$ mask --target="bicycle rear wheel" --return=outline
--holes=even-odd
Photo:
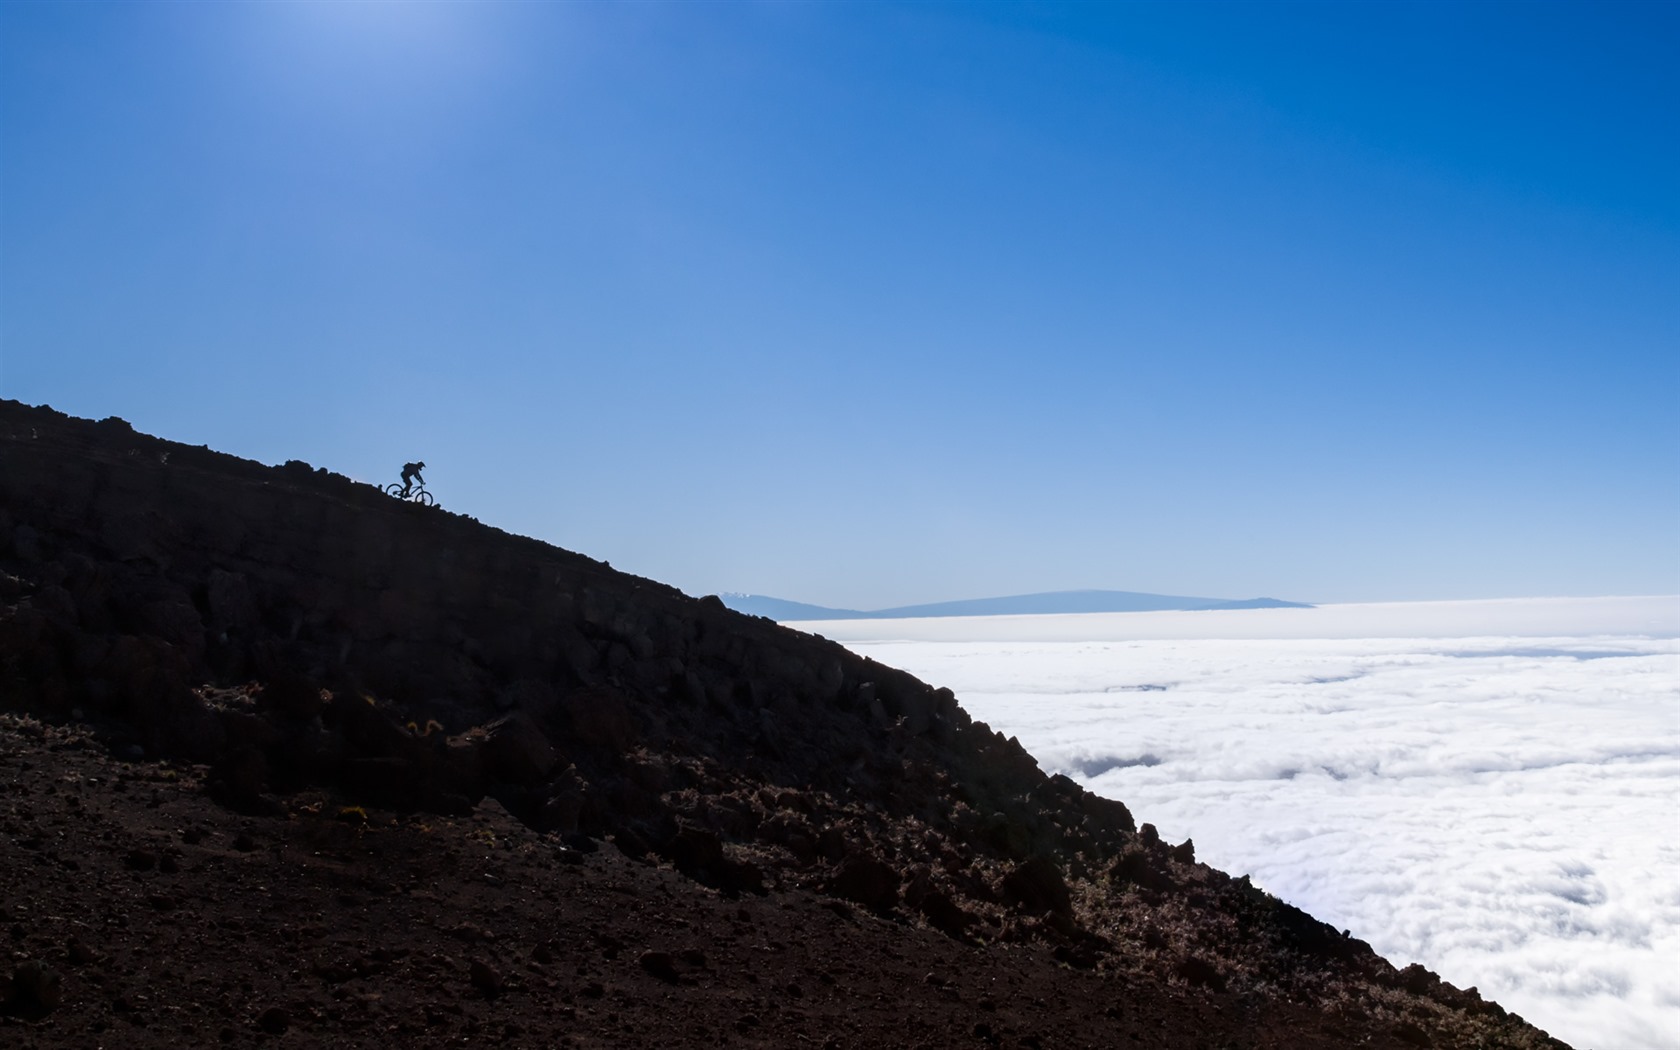
[[[400,499],[406,498],[403,492],[403,486],[397,483],[393,483],[382,488],[382,491],[388,495]]]

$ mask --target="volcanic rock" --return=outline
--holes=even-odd
[[[0,835],[0,886],[18,959],[61,950],[87,916],[101,916],[98,959],[69,950],[73,970],[50,991],[47,970],[14,970],[5,1009],[36,1047],[193,1045],[279,1035],[315,1046],[512,1039],[522,1044],[709,1046],[737,1037],[763,1045],[1239,1045],[1255,1047],[1559,1046],[1540,1031],[1417,966],[1400,971],[1363,943],[1195,859],[1192,843],[1169,847],[1123,805],[1043,772],[1018,741],[970,718],[953,694],[832,644],[447,511],[391,499],[375,487],[299,463],[270,467],[35,408],[0,401]],[[704,966],[657,947],[623,960],[626,946],[673,943],[705,944]],[[449,930],[484,930],[468,947]]]

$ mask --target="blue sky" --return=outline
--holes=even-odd
[[[1676,5],[62,4],[0,4],[0,395],[92,417],[119,414],[145,431],[274,463],[295,458],[378,482],[415,457],[446,506],[698,593],[737,589],[853,608],[1080,587],[1325,601],[1680,592],[1680,80]]]

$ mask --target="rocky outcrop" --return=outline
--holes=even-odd
[[[490,796],[527,825],[584,852],[604,841],[732,896],[812,888],[899,922],[923,924],[970,943],[1047,942],[1069,966],[1127,970],[1202,987],[1320,995],[1327,980],[1402,991],[1448,1008],[1463,994],[1437,983],[1417,990],[1368,948],[1195,861],[1193,851],[1138,832],[1125,806],[1043,773],[1019,743],[968,717],[951,692],[807,635],[444,510],[396,501],[372,487],[297,461],[274,468],[138,434],[119,419],[94,423],[8,402],[0,403],[0,705],[50,719],[90,721],[126,756],[164,756],[207,765],[209,790],[231,807],[260,812],[305,785],[390,809],[463,813]],[[1492,1045],[1529,1045],[1493,1029],[1484,1011],[1472,1027]],[[1461,1009],[1435,1026],[1471,1025]]]

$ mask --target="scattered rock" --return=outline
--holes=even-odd
[[[1398,977],[1398,985],[1408,992],[1417,995],[1427,995],[1442,985],[1439,975],[1416,963],[1412,963],[1400,971]]]
[[[490,780],[528,787],[541,783],[558,764],[558,755],[531,715],[523,711],[517,711],[490,722],[485,728],[485,736],[481,751],[485,773]]]
[[[1205,986],[1219,992],[1225,991],[1227,984],[1227,978],[1216,966],[1207,960],[1198,956],[1190,955],[1181,959],[1175,969],[1177,975],[1193,986]]]
[[[719,889],[729,895],[764,892],[763,873],[754,863],[731,858],[726,854],[723,843],[714,832],[690,825],[679,825],[678,832],[665,852],[679,870],[705,885]]]
[[[62,999],[62,979],[55,969],[40,961],[31,959],[18,964],[12,976],[12,994],[26,1013],[45,1013],[57,1009]]]
[[[1107,873],[1110,879],[1117,883],[1134,885],[1151,891],[1164,892],[1173,888],[1174,882],[1160,863],[1157,854],[1147,849],[1130,847],[1119,854],[1109,868]]]
[[[621,827],[612,834],[612,842],[623,855],[633,860],[644,860],[654,853],[654,847],[635,828]]]
[[[256,1025],[266,1033],[278,1035],[287,1031],[291,1024],[289,1012],[285,1008],[278,1006],[270,1006],[261,1012],[256,1019]]]
[[[667,852],[677,869],[702,882],[711,877],[713,870],[721,866],[725,858],[723,845],[718,835],[708,830],[682,823]]]
[[[897,904],[901,878],[896,870],[879,859],[858,852],[846,857],[830,880],[828,890],[836,896],[856,903],[877,912],[888,912]]]
[[[580,833],[564,833],[561,837],[563,846],[585,856],[597,853],[600,847],[596,841],[587,835]]]
[[[934,928],[954,938],[965,939],[971,925],[976,921],[975,916],[961,907],[949,896],[943,892],[933,891],[923,896],[917,908]]]
[[[674,984],[678,982],[679,976],[674,958],[669,952],[649,950],[642,953],[638,959],[638,964],[642,970],[663,981]]]
[[[487,998],[493,998],[502,992],[504,985],[504,978],[498,971],[484,961],[476,959],[469,964],[469,981],[474,988]]]
[[[1002,880],[1001,891],[1006,902],[1031,914],[1048,913],[1061,916],[1069,916],[1073,913],[1070,891],[1061,872],[1053,862],[1042,856],[1035,856],[1011,868]]]
[[[158,856],[154,853],[141,849],[133,849],[128,852],[124,859],[124,866],[132,871],[143,872],[152,870],[158,862]]]

